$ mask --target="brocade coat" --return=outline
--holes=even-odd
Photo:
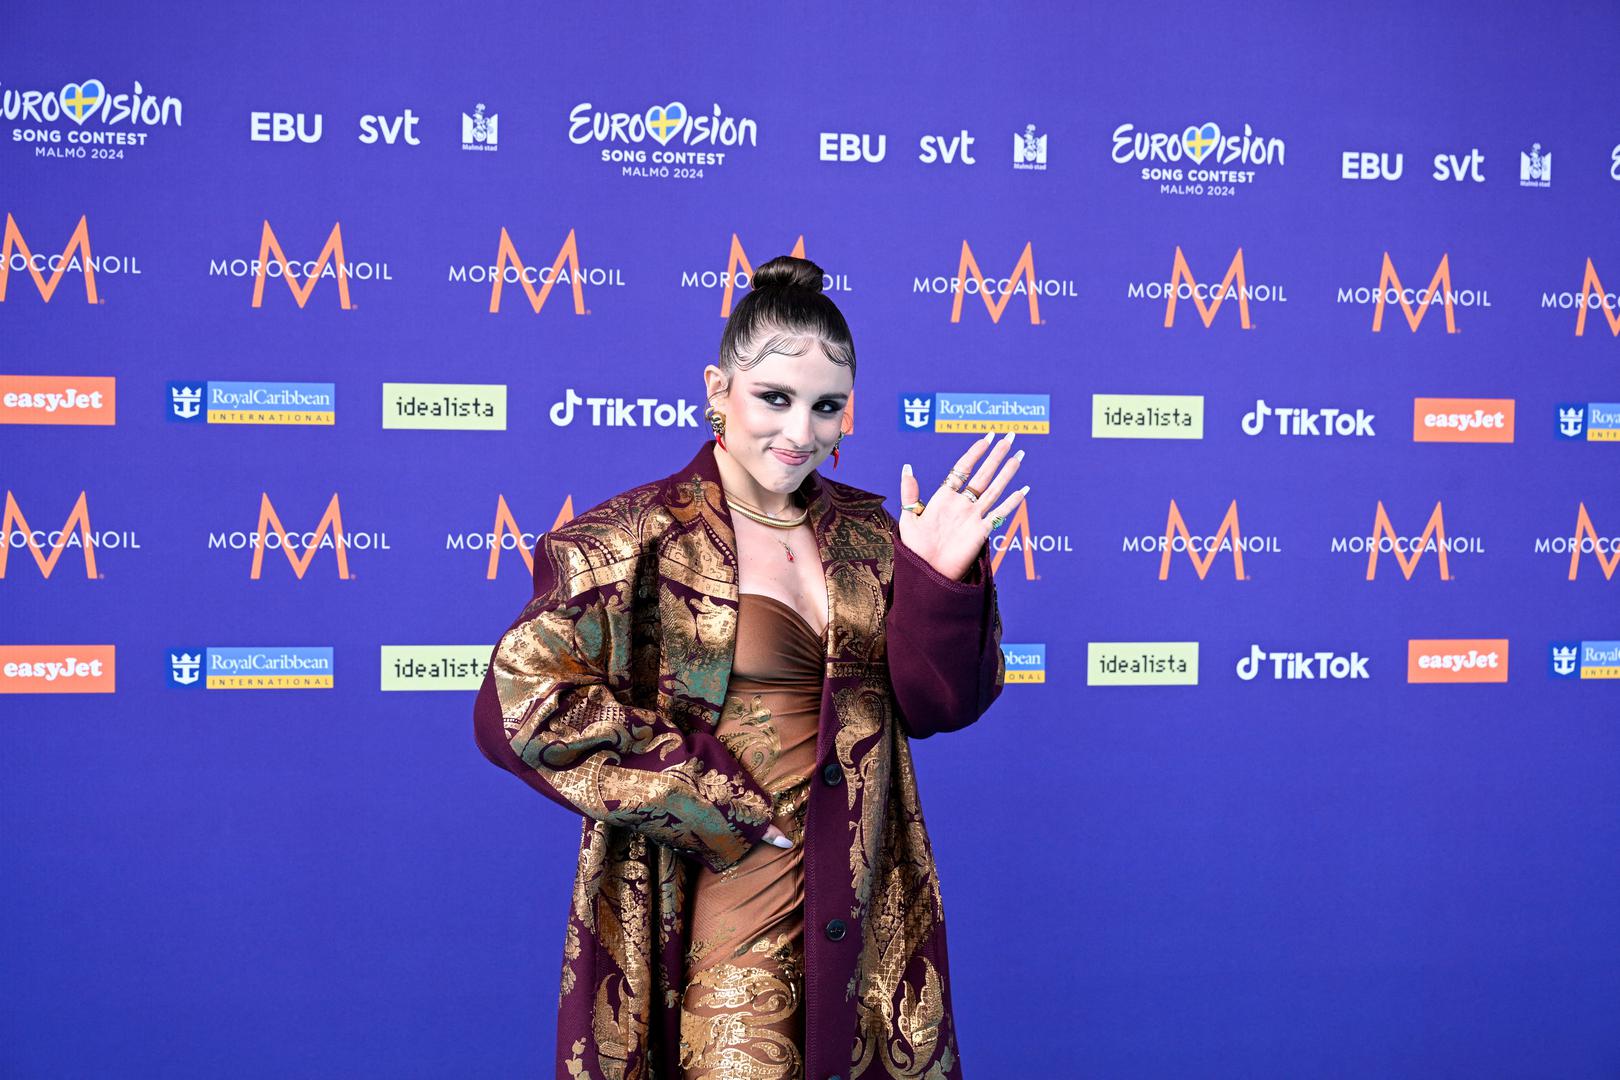
[[[710,442],[682,471],[612,498],[542,537],[535,547],[533,596],[497,644],[475,706],[476,740],[485,757],[585,819],[566,930],[558,1018],[556,1076],[621,1080],[675,1080],[693,859],[718,872],[737,864],[768,827],[771,799],[715,734],[733,661],[739,593],[735,538]],[[879,496],[811,474],[801,487],[825,573],[830,619],[816,754],[804,839],[806,1073],[808,1080],[879,1078],[959,1080],[961,1071],[949,989],[945,928],[936,868],[919,801],[909,740],[961,728],[979,718],[1003,687],[1001,627],[986,547],[965,583],[948,580],[904,546]]]

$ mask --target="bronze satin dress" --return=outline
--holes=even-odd
[[[788,850],[759,842],[735,867],[718,874],[700,865],[695,878],[681,1017],[680,1062],[683,1080],[796,1080],[803,1075],[804,1015],[803,883],[802,856],[808,795],[814,768],[826,643],[791,606],[763,594],[741,593],[733,668],[716,735],[773,798],[773,824],[795,842]]]

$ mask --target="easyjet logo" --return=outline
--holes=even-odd
[[[1410,580],[1423,553],[1429,550],[1437,551],[1440,580],[1450,580],[1447,552],[1448,552],[1441,501],[1437,502],[1421,536],[1414,545],[1397,535],[1381,499],[1376,506],[1375,520],[1368,546],[1369,556],[1366,580],[1375,580],[1380,550],[1391,550],[1398,561],[1405,579]],[[1387,537],[1387,549],[1383,542]],[[1404,549],[1410,550],[1410,558]]]
[[[1616,571],[1620,566],[1620,548],[1600,538],[1583,502],[1578,505],[1578,512],[1574,533],[1571,539],[1571,557],[1568,580],[1576,580],[1583,548],[1590,548],[1606,580],[1612,580]],[[1607,555],[1603,552],[1606,545],[1611,549]]]
[[[1408,655],[1408,683],[1506,683],[1508,679],[1508,639],[1410,639]]]
[[[1576,336],[1583,336],[1589,309],[1594,306],[1600,306],[1613,336],[1620,336],[1620,306],[1612,302],[1609,294],[1605,292],[1591,259],[1587,258],[1576,322]],[[0,299],[3,299],[3,280],[0,280]]]
[[[53,644],[49,645],[0,645],[0,693],[111,693],[115,691],[115,645],[69,645]]]
[[[259,251],[255,266],[255,281],[252,308],[262,308],[266,280],[272,266],[279,269],[281,277],[286,281],[299,308],[304,308],[317,282],[327,271],[329,262],[333,263],[332,270],[337,282],[340,308],[348,311],[351,307],[349,288],[349,266],[344,253],[340,222],[336,222],[316,260],[305,264],[305,279],[300,286],[294,269],[269,222],[264,220]]]
[[[1452,334],[1457,332],[1454,308],[1455,296],[1453,292],[1448,253],[1443,255],[1426,290],[1411,290],[1404,287],[1387,250],[1383,256],[1372,326],[1374,332],[1381,332],[1387,300],[1393,299],[1398,302],[1411,331],[1416,332],[1430,307],[1437,298],[1441,299],[1445,314],[1446,332]],[[1415,309],[1409,296],[1418,303]]]
[[[534,312],[540,313],[554,286],[561,281],[571,284],[575,315],[587,314],[583,293],[583,283],[575,230],[570,229],[551,265],[549,274],[531,275],[520,257],[507,229],[503,225],[500,234],[489,309],[492,314],[499,312],[508,267],[516,268],[515,279],[521,286]],[[538,287],[530,280],[532,276],[539,278]]]
[[[20,257],[21,268],[26,268],[43,300],[49,303],[63,276],[70,268],[82,271],[87,303],[98,304],[99,300],[86,216],[81,216],[59,258],[47,260],[43,255],[37,257],[33,254],[13,216],[8,212],[5,222],[3,240],[0,244],[0,303],[7,299],[10,274],[15,260]],[[44,275],[44,268],[40,264],[42,260],[53,263],[49,280]]]
[[[116,377],[66,376],[0,376],[0,424],[93,425],[114,425]]]
[[[76,544],[83,552],[86,578],[97,578],[95,537],[92,532],[86,492],[81,491],[64,524],[56,531],[49,533],[31,527],[12,492],[7,491],[3,516],[0,522],[0,578],[5,578],[8,571],[8,558],[13,547],[26,547],[44,578],[49,578],[66,548]]]
[[[1039,288],[1033,263],[1032,242],[1027,242],[1009,275],[999,281],[987,282],[968,242],[963,240],[958,273],[955,278],[951,319],[952,324],[960,322],[964,298],[971,288],[981,296],[993,323],[998,324],[1014,292],[1022,290],[1027,296],[1031,324],[1039,324]],[[991,300],[991,292],[999,292],[999,299]]]
[[[1513,443],[1514,439],[1515,399],[1414,398],[1414,417],[1413,440],[1419,442]]]
[[[492,580],[496,578],[500,553],[505,547],[514,547],[519,551],[531,578],[534,573],[534,549],[537,538],[521,531],[503,495],[498,495],[494,524],[488,535],[489,556],[486,578]],[[574,511],[571,495],[567,495],[548,531],[555,530],[574,518]],[[513,542],[507,543],[508,537]]]
[[[729,317],[732,308],[735,289],[739,271],[746,274],[751,283],[754,271],[737,234],[733,233],[731,237],[724,288],[720,313],[721,317]],[[805,258],[805,249],[804,236],[800,234],[789,254],[797,258]]]
[[[1177,246],[1175,251],[1164,324],[1166,328],[1173,327],[1177,303],[1184,285],[1195,305],[1205,328],[1210,327],[1223,302],[1230,296],[1235,296],[1238,303],[1240,326],[1246,330],[1252,329],[1249,306],[1249,294],[1242,248],[1238,248],[1218,287],[1212,290],[1202,289],[1194,277],[1181,248]],[[1203,293],[1214,293],[1206,305]]]
[[[1201,543],[1195,542],[1174,499],[1170,503],[1166,526],[1158,580],[1167,580],[1174,550],[1185,550],[1200,580],[1204,580],[1218,553],[1224,548],[1232,551],[1234,578],[1241,580],[1246,577],[1243,564],[1243,545],[1236,500],[1232,501],[1216,532]],[[1204,550],[1201,557],[1197,550],[1200,545]]]

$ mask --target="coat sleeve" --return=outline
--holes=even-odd
[[[893,541],[895,556],[890,601],[885,628],[889,673],[903,729],[914,739],[961,729],[977,720],[1002,691],[1005,665],[1000,646],[1002,630],[987,544],[980,552],[965,581],[948,580],[901,541],[896,528]]]
[[[484,756],[556,802],[594,820],[627,829],[694,856],[717,873],[737,863],[761,839],[770,822],[771,800],[720,740],[706,732],[690,732],[654,710],[629,705],[633,559],[617,573],[579,566],[567,543],[547,533],[535,558],[535,594],[495,647],[473,711],[476,740]]]

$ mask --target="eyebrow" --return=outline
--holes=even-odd
[[[780,384],[764,382],[756,383],[756,389],[780,392],[791,396],[798,392],[794,388]],[[836,392],[822,395],[820,400],[827,400],[846,401],[849,395]]]

